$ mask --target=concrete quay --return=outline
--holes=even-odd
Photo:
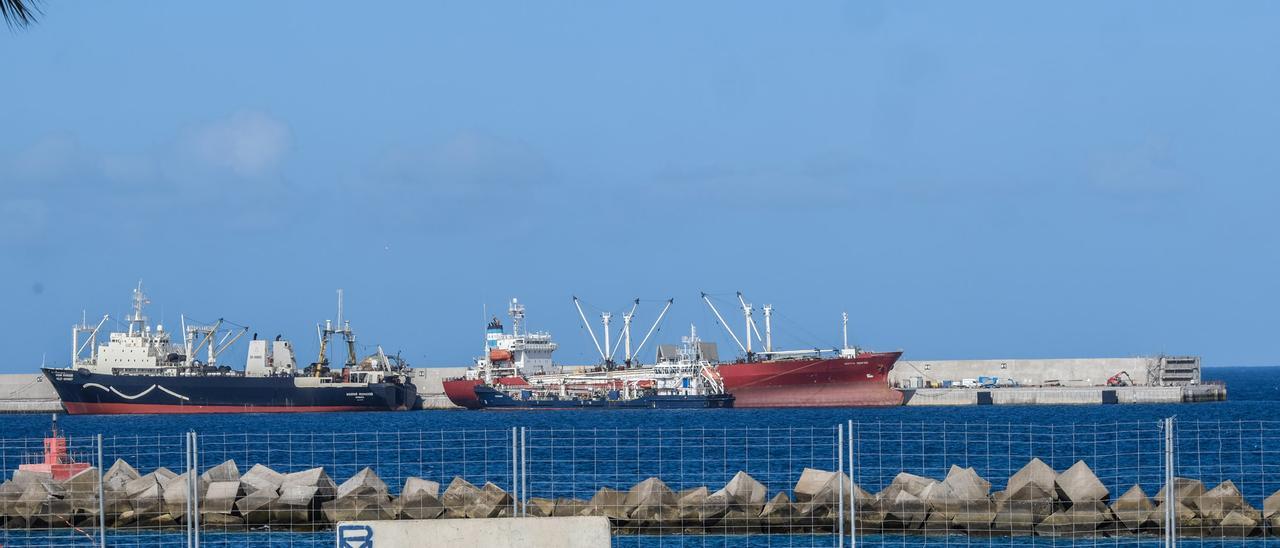
[[[1222,401],[1226,399],[1226,388],[1217,384],[1188,386],[1157,387],[1143,386],[1119,387],[1003,387],[987,389],[955,388],[936,388],[904,389],[904,405],[911,406],[1007,405],[1046,405],[1172,403]]]
[[[0,374],[0,413],[50,413],[62,411],[62,404],[56,392],[45,377],[39,373],[28,373],[26,374]]]

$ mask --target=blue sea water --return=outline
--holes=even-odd
[[[1200,478],[1209,486],[1230,478],[1256,507],[1280,485],[1280,422],[1270,422],[1280,405],[1280,367],[1206,368],[1204,378],[1227,383],[1228,402],[1156,405],[906,407],[883,409],[789,409],[513,411],[492,412],[436,411],[385,413],[116,416],[61,416],[59,426],[71,437],[73,450],[94,460],[94,435],[104,435],[104,463],[123,457],[145,471],[160,465],[182,470],[187,432],[196,431],[203,465],[234,459],[245,469],[255,462],[285,471],[323,465],[339,483],[365,465],[373,467],[395,491],[404,477],[419,476],[447,483],[455,474],[475,482],[492,481],[510,490],[515,477],[523,478],[520,487],[528,496],[588,498],[601,485],[624,489],[648,476],[659,476],[676,490],[702,485],[716,489],[741,469],[776,491],[788,491],[804,467],[831,469],[847,466],[852,447],[855,482],[874,493],[902,471],[941,478],[950,465],[973,466],[998,489],[1009,475],[1036,456],[1060,471],[1083,459],[1115,495],[1137,483],[1153,496],[1163,482],[1164,417],[1175,417],[1178,475]],[[46,415],[0,415],[0,469],[8,471],[37,454],[50,422]],[[327,545],[332,533],[256,532],[211,533],[206,542],[219,545]],[[628,546],[733,546],[757,544],[760,538],[702,537],[640,537],[619,543]],[[151,534],[113,539],[115,545],[154,545],[183,540]],[[766,545],[814,546],[831,544],[826,537],[774,537]],[[20,546],[23,532],[0,532],[0,543]],[[852,423],[853,438],[837,443],[837,426]],[[523,470],[512,471],[516,447],[523,447]],[[941,544],[965,543],[942,536],[926,542]],[[901,544],[903,539],[883,539],[884,544]]]

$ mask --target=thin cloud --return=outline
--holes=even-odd
[[[292,143],[292,135],[289,127],[281,121],[261,112],[243,111],[228,117],[195,127],[185,133],[179,140],[178,149],[187,157],[207,167],[225,169],[239,176],[253,178],[267,176],[276,173]]]

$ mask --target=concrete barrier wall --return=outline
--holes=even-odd
[[[1012,379],[1022,386],[1039,386],[1053,380],[1064,386],[1103,386],[1107,379],[1122,371],[1128,372],[1136,386],[1146,385],[1148,381],[1148,370],[1157,365],[1157,359],[1148,357],[1132,358],[1033,359],[949,360],[900,360],[889,374],[889,382],[896,386],[907,386],[911,379],[919,377],[926,381],[960,381],[964,379],[976,379],[983,376]]]
[[[447,547],[540,548],[610,548],[610,523],[607,517],[576,517],[565,517],[418,520],[341,522],[336,529],[338,548],[369,546],[373,548]],[[363,539],[368,534],[372,535],[371,542],[365,543]]]

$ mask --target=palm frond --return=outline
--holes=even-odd
[[[38,0],[0,0],[0,15],[11,28],[15,27],[25,27],[36,21],[36,17],[40,10],[37,4]]]

